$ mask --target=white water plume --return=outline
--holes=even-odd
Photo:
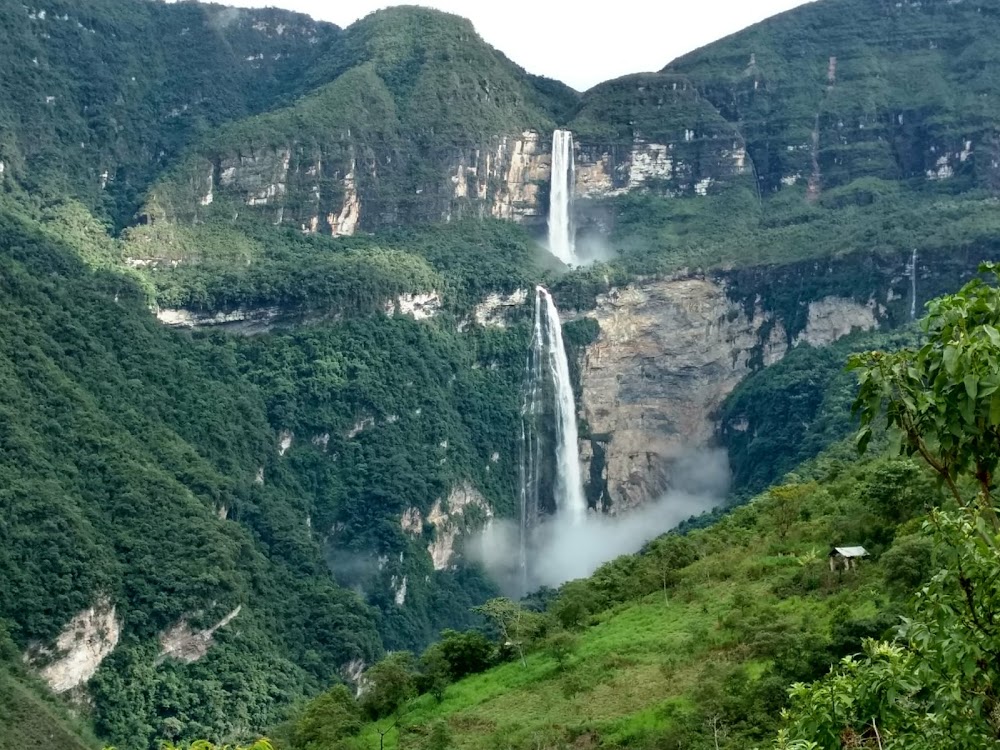
[[[575,399],[570,376],[568,358],[562,335],[562,326],[557,309],[549,292],[538,286],[537,292],[544,308],[544,329],[547,333],[546,350],[550,373],[554,387],[556,421],[556,504],[558,513],[572,524],[581,523],[586,516],[587,505],[583,489],[579,455],[579,446]]]
[[[553,133],[551,166],[550,205],[548,225],[548,247],[550,252],[564,263],[568,265],[577,263],[572,216],[572,194],[575,178],[573,139],[572,131],[556,129]]]
[[[725,450],[707,450],[692,453],[675,463],[671,473],[672,488],[656,501],[615,516],[592,513],[576,524],[560,514],[542,521],[533,528],[526,544],[530,568],[513,570],[511,563],[523,541],[514,522],[494,521],[471,543],[468,550],[472,556],[482,562],[505,592],[514,597],[519,597],[542,586],[556,587],[567,581],[589,576],[602,564],[622,555],[637,552],[648,542],[684,521],[721,505],[726,495],[730,475]]]

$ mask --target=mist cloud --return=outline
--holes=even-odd
[[[530,563],[526,582],[519,566],[520,546],[518,523],[513,521],[494,521],[467,546],[467,553],[482,563],[505,592],[515,597],[543,586],[555,587],[567,581],[589,576],[602,564],[621,555],[637,552],[648,542],[673,528],[688,518],[722,505],[728,489],[730,474],[725,450],[692,452],[678,460],[670,471],[672,488],[656,501],[618,515],[590,513],[582,523],[558,516],[547,519],[534,529],[528,551]]]

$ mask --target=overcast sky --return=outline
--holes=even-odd
[[[597,2],[571,2],[567,0],[432,0],[395,3],[382,0],[216,0],[223,3],[251,7],[278,6],[345,26],[377,9],[396,4],[419,4],[466,16],[487,41],[530,72],[556,78],[582,91],[600,82],[629,73],[658,70],[678,56],[777,13],[804,4],[804,0],[628,0]]]

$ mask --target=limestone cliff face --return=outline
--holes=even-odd
[[[730,298],[724,281],[702,278],[682,278],[644,282],[617,288],[598,298],[597,308],[589,314],[601,324],[599,339],[585,350],[580,370],[582,415],[591,429],[591,440],[581,445],[586,475],[598,482],[608,511],[619,512],[657,497],[669,487],[671,465],[686,453],[709,444],[714,434],[713,414],[736,385],[757,366],[773,364],[791,347],[785,324],[777,314],[755,305],[749,309]],[[796,340],[822,346],[854,330],[878,327],[874,303],[868,306],[846,298],[828,297],[809,306],[808,325]],[[593,474],[586,472],[595,459],[601,462]]]
[[[170,220],[201,221],[213,210],[248,210],[265,216],[272,223],[296,228],[304,233],[340,236],[423,222],[450,221],[470,217],[504,219],[543,228],[546,218],[551,166],[551,133],[527,130],[513,134],[500,134],[463,146],[449,146],[419,156],[424,166],[415,178],[402,155],[377,150],[344,137],[343,142],[318,145],[293,143],[267,147],[251,147],[214,158],[196,157],[187,165],[186,179],[154,191],[147,206],[146,221]],[[676,139],[660,142],[636,135],[629,143],[578,140],[575,147],[576,177],[574,189],[577,198],[606,199],[633,190],[652,188],[670,195],[706,195],[715,187],[750,172],[743,141],[738,135],[698,132],[692,127],[678,130]]]
[[[176,308],[160,308],[155,311],[157,320],[168,327],[186,329],[217,329],[240,335],[253,335],[267,332],[273,329],[343,319],[342,313],[336,310],[310,311],[274,306],[261,307],[243,307],[222,311],[199,311]],[[417,320],[425,320],[435,317],[443,307],[440,292],[430,291],[425,293],[405,293],[384,302],[381,307],[386,316],[407,316]]]
[[[434,528],[433,539],[427,548],[435,570],[445,570],[451,567],[456,552],[455,548],[458,537],[474,528],[474,515],[479,514],[480,520],[487,521],[494,515],[485,498],[468,480],[453,487],[446,500],[437,499],[426,517],[426,523]],[[425,522],[417,508],[410,508],[403,513],[400,523],[405,533],[417,537],[423,534]],[[398,605],[403,605],[401,599],[405,601],[406,579],[393,585]]]
[[[707,195],[714,186],[720,186],[749,173],[750,169],[745,148],[741,138],[732,135],[727,141],[712,140],[705,143],[695,143],[695,130],[685,130],[678,142],[656,143],[638,136],[628,147],[583,142],[577,152],[575,193],[577,197],[595,199],[611,197],[640,189],[657,187],[672,195]]]
[[[513,134],[501,134],[464,146],[449,146],[423,156],[424,169],[412,170],[404,154],[380,151],[353,141],[347,132],[341,142],[318,145],[291,143],[261,148],[252,146],[212,159],[202,156],[193,158],[185,172],[187,178],[156,191],[147,205],[147,221],[166,220],[199,221],[222,202],[264,215],[274,224],[291,226],[307,234],[349,236],[357,232],[431,221],[450,221],[466,217],[487,217],[517,221],[544,221],[543,186],[549,182],[550,160],[548,138],[533,129]]]

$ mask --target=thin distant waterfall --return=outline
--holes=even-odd
[[[914,247],[912,252],[910,265],[911,295],[911,311],[910,309],[911,320],[915,320],[917,311],[917,262],[918,258],[917,251]]]
[[[574,229],[572,222],[572,195],[575,175],[573,141],[572,132],[565,130],[555,130],[553,134],[551,168],[550,205],[548,227],[548,244],[550,252],[566,264],[576,264]]]
[[[541,310],[541,295],[536,292],[533,334],[526,361],[524,389],[521,414],[520,497],[520,540],[519,570],[521,581],[521,591],[526,593],[529,568],[528,551],[528,539],[538,517],[540,486],[541,440],[537,426],[543,410],[542,366],[544,351],[544,337]]]

